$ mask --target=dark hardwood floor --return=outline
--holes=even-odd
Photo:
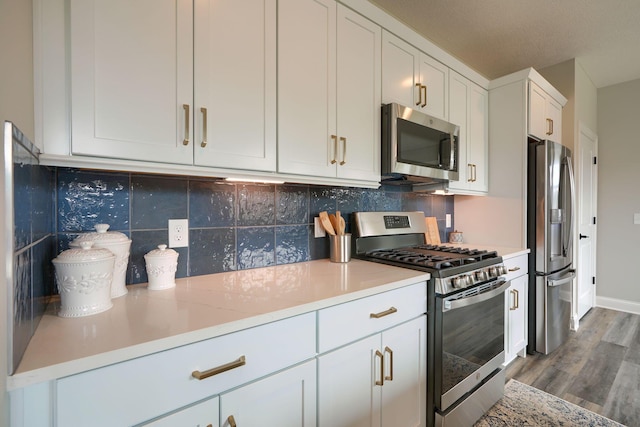
[[[640,316],[601,308],[593,308],[582,318],[577,332],[572,332],[568,341],[549,355],[533,354],[523,358],[518,358],[509,365],[506,372],[507,377],[535,387],[630,427],[640,426]]]

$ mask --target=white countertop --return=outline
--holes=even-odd
[[[7,378],[8,390],[58,378],[218,336],[405,286],[429,279],[429,274],[413,270],[353,259],[349,263],[341,264],[322,260],[176,279],[176,288],[152,292],[143,284],[128,286],[129,294],[113,300],[113,307],[106,312],[79,318],[61,318],[56,315],[60,305],[57,297],[50,303],[31,340],[15,374]],[[452,245],[479,249],[495,250],[505,259],[528,253],[529,249],[485,247],[464,243]]]
[[[15,374],[7,379],[9,390],[81,372],[263,324],[405,286],[429,279],[429,274],[417,271],[354,259],[344,265],[323,260],[185,278],[176,280],[177,286],[169,290],[149,291],[144,284],[128,286],[129,294],[113,300],[113,307],[106,312],[79,318],[63,318],[56,316],[60,301],[56,298],[50,303],[27,349]]]

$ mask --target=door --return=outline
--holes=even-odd
[[[276,171],[276,0],[255,0],[240,2],[229,0],[215,1],[195,1],[194,26],[194,133],[194,163],[198,165],[251,170]]]
[[[338,138],[336,134],[336,4],[334,0],[279,0],[278,5],[278,91],[278,171],[284,173],[331,177],[335,177],[338,146]]]
[[[381,425],[380,412],[380,404],[382,389],[382,363],[384,355],[380,350],[381,338],[380,334],[376,334],[329,353],[322,355],[318,358],[318,426],[323,427],[345,426],[354,427],[372,427]]]
[[[575,327],[577,328],[577,322],[588,310],[594,306],[595,295],[596,259],[596,234],[597,228],[596,221],[597,199],[597,136],[581,124],[578,145],[578,158],[577,162],[579,195],[578,212],[578,230],[577,259],[576,263],[577,269],[577,308],[575,315],[577,315]]]
[[[128,0],[72,0],[70,4],[70,61],[72,154],[76,154],[159,162],[191,164],[193,160],[193,147],[191,131],[193,126],[193,11],[191,2],[182,0],[143,0],[132,2]]]
[[[220,395],[220,427],[236,427],[290,426],[315,427],[316,423],[316,363],[314,359],[305,363],[285,370],[244,386]]]

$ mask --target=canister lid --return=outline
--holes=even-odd
[[[91,262],[114,258],[116,257],[112,252],[107,249],[99,248],[93,248],[94,241],[84,241],[79,243],[79,247],[77,247],[66,250],[59,254],[57,258],[53,259],[52,263],[72,263]]]
[[[130,241],[126,235],[120,232],[112,231],[108,231],[110,226],[107,224],[96,224],[94,227],[96,232],[85,233],[80,235],[74,240],[70,244],[71,247],[77,247],[82,241],[93,241],[98,245],[122,243]]]
[[[177,258],[179,254],[175,250],[168,248],[166,244],[158,245],[157,249],[152,250],[145,255],[144,258],[164,259],[164,258],[168,259]]]

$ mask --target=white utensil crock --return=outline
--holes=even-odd
[[[148,290],[157,290],[168,289],[176,286],[175,279],[177,268],[178,253],[172,249],[167,249],[167,245],[161,244],[158,248],[151,251],[144,256],[146,264],[146,269],[148,277]]]
[[[81,235],[70,243],[70,247],[78,247],[81,242],[86,241],[90,241],[94,242],[94,248],[102,248],[110,250],[116,257],[114,269],[113,280],[111,286],[111,298],[116,298],[125,295],[128,291],[126,287],[126,275],[130,252],[131,240],[123,233],[113,231],[108,233],[109,224],[95,224],[96,232],[86,233]]]
[[[94,249],[92,241],[80,242],[80,248],[73,248],[65,251],[52,261],[55,267],[55,277],[61,301],[61,308],[57,315],[63,317],[82,317],[102,312],[112,307],[110,292],[114,266],[115,255],[107,249]]]

